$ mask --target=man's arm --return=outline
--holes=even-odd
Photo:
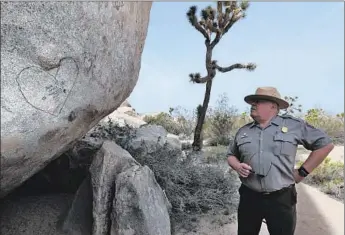
[[[228,160],[228,165],[233,169],[236,171],[237,171],[237,168],[238,170],[240,164],[241,164],[237,157],[233,155],[228,155],[227,162]]]
[[[305,122],[303,122],[302,125],[302,139],[301,139],[303,146],[307,149],[312,151],[306,160],[302,165],[303,168],[309,173],[310,173],[321,164],[331,151],[333,150],[334,146],[331,140],[327,134],[321,130],[312,126]],[[296,170],[295,174],[296,182],[300,182],[304,177],[300,176]]]
[[[239,159],[240,159],[240,155],[238,149],[236,141],[236,136],[232,144],[230,144],[228,149],[227,156],[227,161],[229,166],[233,169],[242,177],[248,177],[252,168],[248,165],[244,163],[241,163]]]
[[[303,164],[303,167],[310,173],[321,164],[331,151],[333,150],[334,146],[332,143],[330,143],[324,146],[319,149],[315,150],[312,151],[306,160]]]
[[[239,158],[239,153],[236,140],[236,135],[232,143],[229,144],[227,154],[227,161],[229,166],[233,169],[237,171],[237,169],[240,163]]]

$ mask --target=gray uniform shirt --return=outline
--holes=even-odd
[[[227,154],[237,157],[240,162],[244,162],[251,166],[253,170],[259,174],[251,174],[246,178],[239,177],[243,184],[252,189],[259,192],[269,192],[281,189],[295,183],[294,176],[295,158],[298,145],[302,145],[307,149],[312,151],[325,146],[332,141],[322,130],[312,127],[302,120],[288,115],[278,116],[272,119],[269,125],[263,129],[255,122],[250,123],[240,128],[236,134],[233,142],[229,147]]]

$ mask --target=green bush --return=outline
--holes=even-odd
[[[194,135],[193,134],[196,124],[196,114],[195,110],[188,110],[180,106],[178,106],[174,108],[170,108],[169,112],[175,119],[178,124],[179,124],[182,136],[183,134],[185,138],[190,138]]]
[[[230,143],[232,138],[231,136],[227,137],[228,136],[216,136],[214,137],[213,137],[209,140],[208,145],[211,146],[229,146]]]
[[[210,143],[212,146],[221,145],[228,145],[230,140],[235,134],[234,125],[238,115],[237,113],[237,109],[229,105],[229,99],[225,93],[219,96],[219,98],[215,107],[210,107],[207,117],[206,124],[204,128],[205,133],[205,137],[210,138]]]
[[[182,133],[182,128],[180,124],[173,119],[171,115],[170,115],[166,113],[162,112],[155,116],[145,116],[143,120],[149,124],[162,126],[168,132],[172,134],[178,135]]]
[[[209,148],[205,149],[204,154],[205,162],[209,164],[218,163],[222,163],[226,162],[226,151],[227,153],[228,147],[226,146],[219,146],[215,147],[207,147]],[[228,163],[224,163],[226,164]]]
[[[305,122],[306,121],[311,125],[317,128],[319,128],[326,132],[332,139],[335,143],[336,144],[343,144],[344,142],[344,114],[338,114],[334,116],[332,115],[327,114],[323,109],[312,109],[308,110],[304,117]]]

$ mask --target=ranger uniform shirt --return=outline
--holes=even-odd
[[[288,186],[295,183],[294,177],[295,159],[298,145],[302,145],[307,149],[313,151],[328,145],[332,141],[325,132],[310,125],[301,119],[286,115],[281,116],[277,115],[271,121],[267,127],[261,128],[256,122],[252,122],[240,128],[236,134],[233,142],[229,147],[227,156],[232,155],[239,159],[239,161],[250,165],[255,173],[251,173],[247,178],[239,177],[243,184],[252,189],[259,192],[271,192]]]

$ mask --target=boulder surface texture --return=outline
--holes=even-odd
[[[3,197],[73,145],[75,141],[84,135],[103,118],[115,110],[130,95],[136,84],[140,68],[142,52],[147,33],[151,6],[152,2],[70,2],[1,2],[1,170],[1,179],[0,198]]]

